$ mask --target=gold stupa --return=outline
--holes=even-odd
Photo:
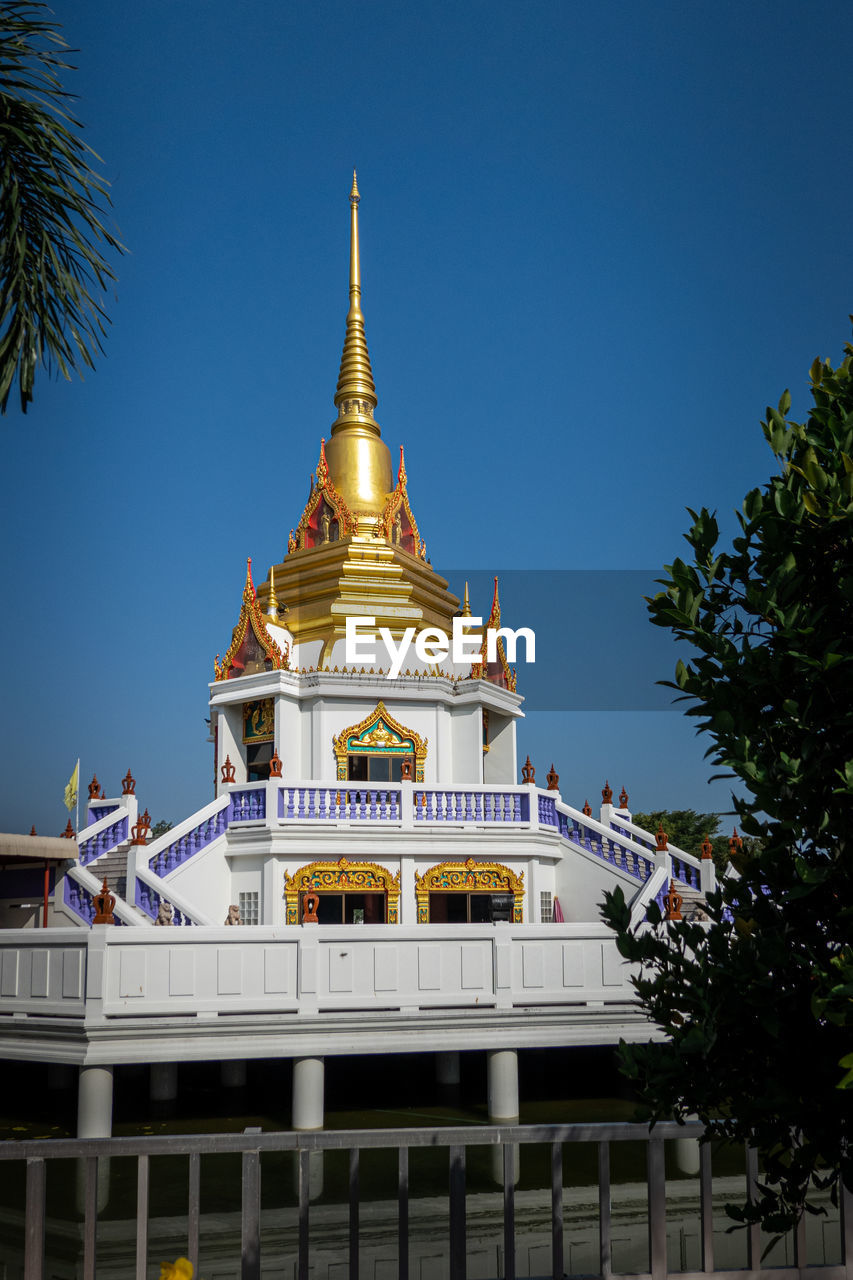
[[[348,315],[334,403],[338,413],[328,440],[323,440],[308,502],[289,539],[287,554],[258,588],[259,603],[267,609],[272,589],[287,607],[286,625],[296,645],[323,640],[316,666],[330,662],[336,641],[344,639],[346,616],[372,616],[399,637],[407,626],[437,626],[449,632],[460,603],[427,561],[425,546],[409,503],[406,470],[401,448],[396,483],[392,473],[391,455],[374,416],[377,400],[362,313],[358,215],[360,197],[354,172],[350,201],[351,234]]]

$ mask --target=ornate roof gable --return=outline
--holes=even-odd
[[[316,472],[316,481],[313,485],[307,503],[294,534],[292,530],[288,543],[288,553],[325,544],[355,534],[357,526],[357,520],[332,482],[325,453],[325,439],[321,439],[320,455]]]
[[[407,475],[405,467],[403,448],[401,444],[400,449],[400,460],[396,487],[389,496],[382,514],[374,526],[374,534],[420,558],[425,559],[425,545],[419,534],[418,528],[407,496]]]
[[[246,667],[254,641],[261,654],[265,665],[269,662],[273,670],[288,668],[289,646],[285,642],[284,653],[269,632],[257,598],[251,571],[251,558],[248,558],[246,580],[243,592],[240,616],[233,633],[232,642],[220,664],[218,653],[214,663],[216,682],[247,674]]]
[[[487,637],[484,633],[479,659],[472,664],[471,676],[476,679],[486,679],[512,691],[516,691],[517,673],[509,667],[502,638],[497,636],[497,661],[489,663],[487,659]],[[489,617],[486,626],[486,631],[492,629],[497,630],[500,626],[501,616],[497,575],[494,579],[493,600]]]

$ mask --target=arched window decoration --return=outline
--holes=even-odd
[[[342,911],[340,923],[370,922],[396,924],[399,920],[400,876],[377,864],[359,861],[350,862],[345,856],[336,862],[319,861],[303,866],[292,875],[285,873],[286,924],[300,923],[300,895],[312,891],[321,895],[351,896],[351,902],[360,897],[384,896],[384,911],[381,919],[371,921],[362,906],[355,906],[354,911],[362,913],[360,919],[356,913],[354,921],[346,919],[346,912]]]
[[[428,740],[402,725],[391,716],[382,700],[375,709],[361,722],[344,730],[332,740],[337,763],[337,777],[339,781],[351,780],[370,782],[395,781],[401,762],[407,759],[414,760],[414,781],[423,783]],[[370,761],[377,758],[383,762],[390,761],[391,768],[381,775],[372,776]]]
[[[485,922],[496,919],[511,919],[512,923],[523,923],[524,872],[515,873],[503,864],[469,859],[464,862],[448,861],[432,867],[423,874],[416,876],[417,923],[428,923],[430,919],[430,901],[433,894],[444,904],[444,895],[450,894],[459,895],[458,907],[462,907],[462,896],[467,895],[464,914],[455,914],[455,922]]]

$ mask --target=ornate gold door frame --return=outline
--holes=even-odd
[[[318,892],[382,892],[386,894],[387,908],[387,923],[396,924],[399,920],[400,873],[393,874],[387,869],[377,864],[361,861],[351,862],[344,856],[338,862],[318,861],[299,868],[293,875],[285,874],[286,924],[298,924],[298,905],[300,893],[312,890]]]
[[[523,923],[524,872],[517,874],[502,864],[491,862],[483,862],[470,858],[465,861],[450,861],[439,864],[427,870],[423,875],[415,874],[418,923],[429,923],[429,892],[480,892],[513,894],[513,923]]]

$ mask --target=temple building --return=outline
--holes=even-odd
[[[216,654],[209,698],[216,782],[214,798],[154,841],[128,772],[120,795],[106,796],[92,779],[86,824],[59,870],[50,864],[50,906],[14,924],[50,924],[50,933],[20,927],[2,931],[1,1013],[0,1054],[79,1065],[81,1133],[109,1132],[103,1072],[122,1062],[147,1061],[164,1069],[182,1058],[293,1057],[295,1128],[322,1124],[322,1058],[325,1053],[370,1052],[393,1051],[484,1049],[490,1052],[490,1115],[507,1120],[518,1114],[517,1079],[506,1057],[525,1045],[602,1043],[649,1034],[635,1009],[627,972],[597,914],[604,890],[620,883],[637,919],[653,898],[686,905],[713,883],[713,863],[667,847],[667,840],[634,827],[624,791],[616,803],[607,784],[597,814],[564,801],[554,769],[538,781],[528,759],[520,773],[517,735],[523,700],[502,626],[498,587],[472,610],[466,583],[450,585],[431,565],[411,501],[402,446],[396,468],[376,417],[378,402],[365,333],[359,248],[359,191],[353,177],[348,312],[330,433],[316,445],[316,467],[304,511],[295,513],[284,557],[261,578],[248,562],[244,583],[234,583],[234,631]],[[347,632],[362,622],[362,654],[377,634],[374,659],[348,661]],[[468,637],[461,662],[440,641],[455,628]],[[251,1041],[224,1014],[253,1013]],[[395,669],[395,649],[414,636],[406,653]]]

